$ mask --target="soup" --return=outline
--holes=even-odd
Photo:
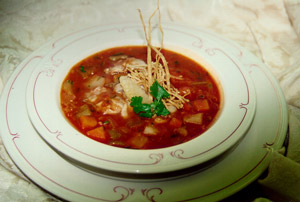
[[[113,48],[102,51],[90,56],[73,66],[62,83],[61,92],[61,107],[66,117],[79,132],[96,141],[113,146],[134,149],[153,149],[169,147],[186,142],[204,133],[213,124],[220,107],[220,93],[215,81],[209,73],[196,62],[180,54],[164,49],[160,50],[168,64],[170,86],[176,90],[182,101],[178,106],[173,106],[174,99],[168,93],[159,82],[154,81],[148,92],[146,86],[141,84],[139,79],[148,79],[143,76],[138,77],[140,72],[147,68],[147,46],[127,46]],[[157,60],[157,55],[152,53],[152,61]]]

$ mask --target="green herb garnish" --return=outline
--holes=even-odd
[[[165,116],[169,114],[170,113],[166,108],[161,100],[164,98],[166,98],[170,97],[169,93],[156,81],[155,81],[150,88],[150,93],[154,98],[154,102],[150,103],[151,104],[142,103],[143,98],[140,96],[136,96],[131,98],[131,102],[130,106],[132,106],[135,113],[139,114],[139,116],[144,117],[150,118],[154,115],[161,116],[161,115]]]
[[[107,124],[111,123],[107,120],[103,122],[103,124]]]
[[[170,96],[170,95],[155,79],[155,81],[150,88],[150,93],[156,100],[161,101],[162,98],[169,98]]]
[[[86,72],[84,68],[85,67],[81,65],[80,68],[81,73],[82,72]]]
[[[67,82],[71,85],[73,85],[73,80],[67,80]]]

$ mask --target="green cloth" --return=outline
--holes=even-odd
[[[272,160],[268,169],[268,174],[265,178],[257,180],[262,187],[268,199],[275,201],[286,201],[295,202],[300,201],[300,109],[290,106],[289,107],[289,141],[288,143],[286,157],[278,151],[273,152]]]

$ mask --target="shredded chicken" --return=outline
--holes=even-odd
[[[128,113],[127,108],[128,107],[127,102],[124,101],[121,97],[117,96],[111,99],[110,100],[110,104],[108,104],[103,101],[98,102],[96,105],[95,104],[97,110],[102,112],[104,114],[116,114],[121,113],[121,115],[123,118],[127,118],[128,117]]]
[[[143,103],[150,103],[152,102],[152,98],[146,94],[144,90],[131,79],[127,76],[121,76],[119,80],[120,80],[121,87],[122,86],[125,93],[125,94],[129,100],[133,97],[137,96],[137,97],[141,96],[143,99]]]

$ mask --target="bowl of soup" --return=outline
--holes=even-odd
[[[171,104],[165,106],[160,100],[163,109],[151,107],[158,100],[153,96],[148,98],[144,85],[139,83],[140,79],[133,77],[140,74],[145,79],[145,75],[138,72],[133,76],[130,71],[138,71],[139,67],[143,71],[147,71],[147,46],[127,46],[122,47],[111,48],[92,55],[73,66],[63,82],[61,90],[61,107],[68,121],[79,131],[88,137],[104,144],[122,148],[135,149],[159,149],[177,145],[193,139],[206,131],[213,123],[217,118],[218,113],[221,108],[221,96],[219,88],[215,80],[207,71],[194,61],[182,55],[169,50],[163,50],[161,51],[168,62],[170,75],[170,85],[178,90],[178,94],[182,95],[181,99],[185,99],[178,108]],[[156,114],[157,110],[166,110],[166,114]],[[141,102],[135,103],[134,99],[139,97],[143,98]],[[171,101],[176,102],[174,97]]]
[[[151,44],[143,38],[143,31],[136,23],[93,28],[69,35],[53,43],[53,48],[33,72],[27,88],[27,105],[30,118],[34,126],[45,141],[56,151],[75,162],[88,167],[126,173],[144,174],[176,171],[205,163],[223,154],[239,142],[251,124],[254,116],[256,103],[254,87],[249,76],[236,56],[231,51],[225,50],[206,33],[191,29],[184,32],[175,25],[166,25],[164,32],[164,43],[162,48],[159,29],[154,29]]]

